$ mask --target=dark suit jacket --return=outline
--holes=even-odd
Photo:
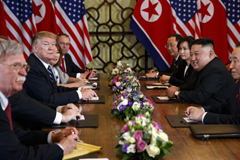
[[[79,73],[84,73],[85,71],[79,68],[73,61],[71,57],[67,52],[64,56],[66,67],[66,73],[71,77],[72,77],[76,78],[76,74]]]
[[[11,131],[9,121],[5,111],[3,111],[1,105],[0,107],[0,156],[1,154],[0,159],[3,160],[61,160],[63,156],[63,151],[58,145],[54,144],[47,144],[47,137],[49,132],[43,131],[33,131],[35,132],[24,131],[18,128],[17,126],[13,125],[13,131]]]
[[[240,123],[240,102],[238,102],[238,94],[240,85],[239,81],[235,86],[230,97],[221,105],[213,105],[205,107],[203,107],[207,113],[205,116],[204,121],[204,123],[209,124],[235,124],[239,125]]]
[[[186,61],[183,61],[179,67],[178,71],[176,72],[170,77],[169,82],[171,84],[175,86],[180,86],[189,82],[193,79],[193,75],[195,71],[191,65],[191,63],[189,66],[186,72],[185,76],[184,77],[184,72],[187,64]]]
[[[163,70],[159,70],[159,77],[164,74],[167,75],[171,76],[175,73],[176,73],[179,68],[180,64],[181,66],[182,60],[180,56],[179,56],[175,63],[176,63],[176,67],[174,67],[174,58],[170,67],[170,68]]]
[[[204,105],[220,104],[223,102],[230,96],[231,92],[234,87],[235,83],[232,76],[225,66],[223,62],[217,57],[216,57],[204,67],[201,71],[197,72],[196,71],[196,76],[194,76],[194,80],[182,86],[179,87],[181,91],[179,95],[180,101],[184,102],[201,104]]]
[[[27,75],[26,80],[23,86],[29,96],[37,100],[42,102],[49,103],[57,105],[63,105],[69,103],[73,103],[79,101],[79,97],[76,91],[77,88],[68,88],[60,86],[57,86],[56,82],[53,83],[50,78],[49,74],[47,70],[39,59],[33,54],[31,54],[27,60],[27,62],[31,67],[31,68]]]
[[[34,99],[29,97],[26,93],[24,89],[19,92],[15,94],[8,98],[10,103],[12,107],[12,118],[14,122],[12,123],[17,123],[25,129],[29,128],[32,130],[36,130],[36,129],[40,130],[45,125],[52,125],[56,115],[56,110],[52,109],[47,106],[40,103]]]

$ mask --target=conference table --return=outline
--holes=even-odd
[[[196,139],[193,137],[189,128],[172,128],[165,117],[165,115],[184,115],[187,106],[193,105],[195,104],[179,103],[166,103],[156,104],[150,95],[165,95],[165,89],[161,89],[147,90],[144,84],[150,83],[154,83],[156,80],[140,80],[141,86],[141,90],[144,94],[150,98],[155,105],[152,116],[153,120],[160,124],[162,127],[164,132],[168,134],[169,138],[175,145],[170,149],[172,154],[170,155],[166,155],[162,158],[165,160],[188,160],[192,159],[201,160],[206,160],[213,159],[222,160],[224,159],[229,160],[240,159],[240,139],[229,138],[227,139],[214,139],[204,140]],[[100,86],[100,90],[96,90],[97,95],[105,95],[105,104],[81,104],[82,110],[81,114],[85,115],[92,114],[99,114],[99,124],[98,128],[78,128],[79,134],[80,139],[86,143],[87,143],[103,147],[97,154],[96,152],[98,158],[107,158],[110,160],[120,160],[123,156],[116,151],[115,147],[118,143],[118,139],[116,137],[123,126],[125,122],[111,115],[111,105],[113,101],[112,97],[114,94],[110,89],[108,85],[109,81],[108,80],[109,73],[99,73],[100,80],[99,81]]]

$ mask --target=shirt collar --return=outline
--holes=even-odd
[[[177,61],[180,55],[179,55],[174,59]]]
[[[42,63],[47,70],[48,68],[48,66],[51,65],[44,62],[44,61],[39,58],[36,54],[34,54]]]
[[[0,103],[3,110],[5,110],[8,104],[8,100],[2,92],[0,90]]]

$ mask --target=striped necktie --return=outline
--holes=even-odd
[[[48,72],[52,83],[54,83],[54,78],[51,67],[49,64],[48,68]]]

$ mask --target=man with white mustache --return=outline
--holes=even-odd
[[[222,61],[215,55],[214,48],[214,44],[212,39],[208,38],[202,38],[196,40],[192,42],[191,46],[190,61],[192,66],[196,72],[195,77],[191,82],[181,86],[180,87],[172,86],[166,90],[168,98],[174,98],[174,97],[178,98],[181,102],[201,104],[204,105],[219,104],[225,101],[226,98],[228,98],[233,88],[235,83],[230,73],[227,69]]]
[[[58,133],[53,134],[52,132],[44,131],[33,131],[33,132],[21,130],[19,127],[12,123],[11,106],[7,98],[18,92],[22,89],[25,78],[29,69],[29,67],[23,55],[23,49],[21,45],[15,41],[1,41],[0,45],[0,87],[0,146],[1,150],[0,151],[1,159],[8,160],[12,160],[19,159],[17,160],[36,159],[46,159],[50,160],[62,159],[64,154],[67,154],[72,152],[76,146],[76,140],[74,139],[79,139],[78,135],[78,131],[73,127],[69,127],[62,130]]]
[[[220,105],[215,105],[203,106],[202,108],[198,108],[193,106],[189,106],[186,111],[186,116],[187,116],[191,119],[197,121],[201,121],[205,124],[235,124],[239,125],[240,123],[239,114],[240,116],[240,102],[239,104],[240,96],[240,89],[239,91],[240,86],[240,82],[238,81],[231,93],[230,97],[223,103]],[[240,43],[238,43],[233,51],[231,55],[231,63],[230,65],[231,73],[234,79],[240,80]]]

